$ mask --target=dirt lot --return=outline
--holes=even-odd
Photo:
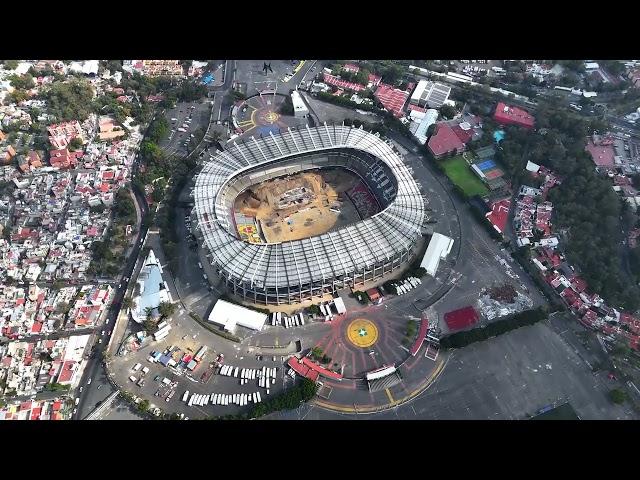
[[[305,172],[260,183],[240,194],[236,200],[235,209],[248,217],[255,217],[266,241],[272,243],[294,240],[315,236],[358,220],[359,216],[352,203],[344,193],[358,182],[359,178],[346,170],[338,169],[329,169],[313,172]]]

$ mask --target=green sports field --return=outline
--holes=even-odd
[[[484,195],[488,193],[488,189],[479,178],[476,177],[462,156],[455,156],[455,157],[441,161],[446,174],[450,179],[450,180],[464,191],[467,196]]]

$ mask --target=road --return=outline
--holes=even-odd
[[[107,377],[103,361],[103,353],[109,342],[109,338],[106,334],[102,337],[102,342],[96,344],[85,365],[79,385],[83,390],[79,397],[80,399],[72,419],[84,419],[102,401],[116,390]],[[107,311],[107,318],[105,326],[100,328],[111,331],[114,326],[114,322],[120,311],[122,302],[141,250],[143,246],[141,241],[147,236],[148,228],[141,226],[136,237],[135,245],[129,255],[121,277],[121,288],[117,288],[110,306]],[[234,75],[226,74],[231,64],[235,65],[235,61],[227,60],[225,70],[225,78],[223,84],[217,87],[212,87],[217,96],[223,97],[222,93],[231,86]],[[141,192],[134,190],[136,201],[143,217],[148,211],[148,206]],[[132,177],[136,175],[139,165],[139,159],[137,155],[133,167]]]

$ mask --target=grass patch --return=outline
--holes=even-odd
[[[463,190],[465,194],[469,197],[476,195],[486,195],[488,192],[488,188],[474,175],[469,166],[462,156],[461,155],[448,159],[442,161],[442,166],[446,174],[453,183]]]

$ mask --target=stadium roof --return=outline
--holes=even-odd
[[[348,278],[358,272],[387,263],[411,250],[420,236],[425,218],[425,203],[418,185],[399,154],[390,143],[376,135],[361,129],[344,126],[325,126],[309,127],[272,134],[258,139],[251,137],[244,143],[229,143],[224,151],[216,153],[203,167],[196,180],[194,198],[197,226],[210,253],[213,262],[227,280],[237,285],[262,291],[282,289],[285,293],[291,285],[327,284],[327,280]],[[293,158],[300,164],[301,156],[324,152],[323,161],[313,160],[310,167],[331,166],[346,150],[358,151],[363,158],[358,158],[358,168],[366,169],[367,182],[377,187],[387,203],[386,208],[369,218],[317,236],[279,243],[250,244],[239,239],[233,224],[229,190],[255,182],[266,171],[271,175],[286,174],[292,167],[283,167],[281,162]],[[330,158],[325,152],[337,152]],[[354,165],[355,158],[347,160]]]

